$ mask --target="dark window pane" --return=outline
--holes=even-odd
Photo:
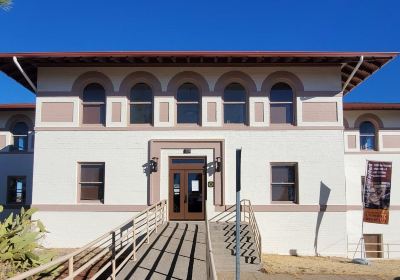
[[[364,136],[360,135],[360,146],[362,150],[374,150],[375,148],[375,136]]]
[[[130,123],[135,124],[151,123],[152,121],[152,108],[153,108],[152,104],[132,104],[130,107]]]
[[[202,192],[202,174],[200,173],[188,173],[188,211],[191,212],[202,212],[203,201]]]
[[[178,104],[177,107],[177,122],[180,123],[199,123],[199,108],[198,104]]]
[[[97,84],[88,84],[90,85],[86,86],[83,92],[83,102],[105,102],[105,92],[104,88],[101,85]]]
[[[295,167],[293,166],[272,166],[272,183],[294,183],[295,181]]]
[[[291,201],[295,202],[296,200],[296,196],[295,187],[292,185],[287,185],[281,184],[283,185],[273,185],[272,188],[272,201]]]
[[[180,212],[180,203],[181,185],[181,180],[180,173],[174,173],[173,176],[173,212]]]
[[[271,104],[270,108],[271,112],[270,111],[271,120],[270,120],[272,124],[281,123],[292,123],[293,121],[293,105],[291,104]]]
[[[236,83],[232,83],[225,88],[224,93],[224,101],[227,102],[245,102],[246,100],[246,94],[245,90],[240,84]]]
[[[141,83],[137,84],[131,89],[131,91],[130,98],[131,102],[152,102],[153,98],[152,91],[150,87],[147,84]]]
[[[13,135],[27,135],[29,130],[29,129],[26,123],[22,122],[17,122],[13,127],[11,131]]]
[[[102,201],[103,199],[103,185],[101,184],[81,184],[81,200],[98,200]]]
[[[199,100],[199,92],[196,86],[190,83],[186,83],[179,87],[179,88],[177,92],[177,101],[180,102],[198,102]]]
[[[271,88],[270,97],[270,102],[293,102],[293,92],[290,86],[284,83],[277,83]]]
[[[360,126],[360,134],[375,134],[375,127],[371,122],[367,121],[365,122],[363,122]]]
[[[12,146],[11,150],[16,151],[26,151],[28,147],[28,136],[14,136],[13,139],[13,148]]]
[[[25,177],[8,177],[7,194],[7,203],[14,203],[23,204],[25,203],[26,189],[26,181]]]
[[[104,166],[99,164],[100,165],[90,165],[86,164],[88,165],[81,165],[81,182],[104,182]]]
[[[245,117],[246,111],[245,104],[224,104],[224,122],[227,123],[245,123]]]
[[[105,122],[105,105],[89,105],[85,104],[84,106],[83,104],[83,124],[104,124]]]
[[[190,164],[199,164],[203,163],[203,164],[205,163],[204,159],[200,158],[199,159],[187,158],[188,159],[184,158],[181,158],[177,159],[172,159],[172,164],[185,164],[183,163]]]

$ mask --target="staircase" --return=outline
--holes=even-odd
[[[235,271],[236,259],[236,232],[235,223],[231,222],[210,222],[210,231],[211,239],[215,261],[216,270],[219,272],[226,271]],[[240,226],[240,257],[241,271],[258,271],[261,267],[261,262],[255,241],[254,233],[252,231],[248,223],[242,222]]]

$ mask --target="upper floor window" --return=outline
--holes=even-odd
[[[369,121],[365,121],[360,124],[359,130],[360,128],[360,148],[363,150],[375,150],[376,148],[376,130],[374,125]]]
[[[153,117],[153,96],[152,89],[147,84],[143,83],[138,83],[131,89],[130,98],[130,124],[151,124]]]
[[[271,124],[293,124],[294,122],[293,104],[294,96],[292,89],[288,84],[284,83],[277,83],[271,88],[270,97],[270,120]]]
[[[246,92],[242,85],[236,83],[232,83],[226,87],[224,91],[223,99],[224,105],[224,123],[237,123],[244,124],[246,121]]]
[[[178,88],[177,95],[177,123],[186,123],[199,124],[200,114],[199,115],[200,96],[198,88],[194,85],[190,83],[185,83]]]
[[[83,103],[83,111],[82,124],[101,124],[105,125],[106,100],[106,96],[104,88],[100,85],[96,83],[93,83],[86,86],[84,90],[82,99]]]
[[[16,151],[26,151],[28,148],[28,134],[29,130],[28,125],[24,122],[16,122],[14,126],[12,127],[11,132],[13,135],[13,144],[11,148],[11,150]]]

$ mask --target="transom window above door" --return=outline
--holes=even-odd
[[[147,84],[143,83],[138,83],[131,89],[130,96],[130,124],[151,124],[153,117],[153,96],[152,89]]]
[[[177,124],[200,124],[200,95],[199,91],[197,87],[191,83],[185,83],[179,87],[177,93],[176,97],[177,107]]]
[[[244,124],[246,121],[246,92],[243,86],[238,83],[231,83],[225,88],[223,96],[224,108],[224,123],[240,124]]]

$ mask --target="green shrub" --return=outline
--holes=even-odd
[[[7,268],[7,276],[10,277],[16,274],[38,266],[52,260],[55,254],[44,252],[43,247],[39,245],[39,241],[47,231],[41,221],[31,219],[32,215],[36,212],[36,209],[32,209],[26,210],[22,207],[20,213],[15,215],[12,212],[6,219],[0,223],[0,260]],[[0,205],[0,213],[4,210]]]

